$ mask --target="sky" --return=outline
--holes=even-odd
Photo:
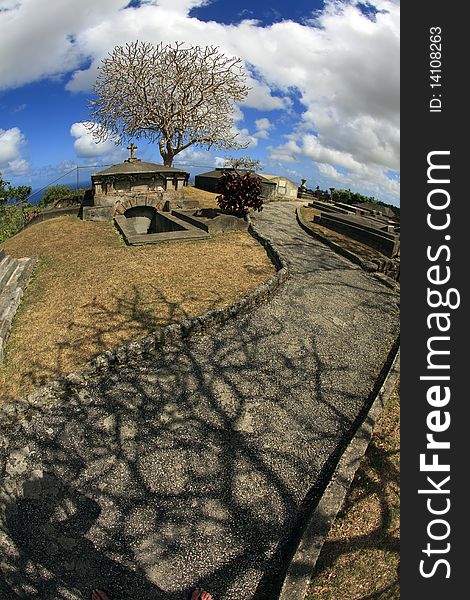
[[[242,58],[250,91],[245,100],[234,107],[234,125],[241,141],[249,145],[246,150],[210,151],[200,147],[190,147],[175,158],[174,166],[183,166],[193,175],[222,165],[228,156],[249,156],[261,161],[261,172],[286,176],[299,184],[305,178],[309,187],[349,189],[399,206],[399,4],[397,0],[325,0],[258,0],[233,2],[215,0],[0,0],[0,174],[13,185],[30,185],[36,191],[78,166],[90,168],[80,170],[80,185],[89,183],[89,174],[99,169],[92,166],[121,163],[129,154],[124,146],[117,146],[110,140],[96,145],[83,123],[89,119],[89,105],[100,61],[116,46],[135,41],[170,44],[180,40],[188,45],[215,45],[225,54]],[[136,156],[144,161],[162,163],[158,148],[139,139]],[[74,172],[58,182],[74,181]]]

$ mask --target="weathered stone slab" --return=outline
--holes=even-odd
[[[102,221],[108,221],[112,219],[114,214],[114,209],[113,205],[108,207],[83,207],[83,220]]]
[[[155,222],[152,227],[153,231],[148,233],[142,233],[139,228],[136,228],[135,218],[127,218],[122,215],[115,215],[114,222],[128,245],[140,245],[171,241],[190,239],[201,239],[207,237],[208,233],[196,227],[190,223],[186,222],[171,214],[159,211],[155,211],[156,215]]]
[[[224,213],[217,209],[199,209],[195,211],[172,210],[171,213],[181,219],[193,225],[202,229],[212,235],[232,231],[242,231],[248,229],[248,224],[245,219],[237,216]]]
[[[378,250],[384,254],[392,258],[398,255],[400,246],[399,236],[393,233],[388,232],[373,226],[363,221],[360,217],[356,217],[343,215],[342,216],[323,213],[314,217],[314,222],[333,230],[347,235],[352,238],[362,242]]]
[[[20,304],[24,290],[27,286],[36,262],[36,258],[26,258],[16,259],[5,254],[0,264],[0,362],[3,358],[3,354],[5,345],[11,326],[13,319]]]
[[[0,292],[9,280],[17,266],[17,262],[13,257],[9,256],[5,256],[0,264]]]

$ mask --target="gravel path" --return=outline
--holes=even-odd
[[[59,405],[34,411],[0,453],[5,470],[0,488],[0,598],[89,599],[92,587],[103,586],[114,600],[184,599],[187,591],[198,584],[212,591],[216,600],[268,600],[285,563],[286,552],[307,492],[310,498],[318,497],[331,471],[331,464],[365,405],[399,330],[398,295],[302,231],[295,221],[295,202],[270,204],[256,219],[256,229],[271,239],[289,266],[290,278],[270,302],[206,335],[196,336],[165,353],[160,359],[146,359],[125,367],[80,390]]]

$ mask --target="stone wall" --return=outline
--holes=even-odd
[[[92,175],[92,200],[90,204],[83,206],[83,220],[111,221],[115,216],[123,214],[127,210],[136,206],[150,206],[162,211],[167,203],[182,197],[184,188],[187,184],[187,177],[185,173],[146,172],[142,173],[124,173],[97,175]]]
[[[392,258],[399,255],[400,244],[399,237],[391,232],[376,228],[365,222],[361,223],[358,219],[353,222],[353,218],[346,215],[336,215],[323,213],[314,217],[314,221],[320,225],[348,236],[367,245]]]
[[[318,231],[313,231],[312,229],[304,219],[300,210],[298,208],[296,212],[298,222],[304,231],[310,235],[318,239],[330,247],[336,252],[347,258],[365,270],[370,273],[381,273],[391,280],[399,282],[400,278],[400,262],[399,258],[375,258],[371,260],[365,260],[360,257],[351,251],[344,248],[323,234]]]

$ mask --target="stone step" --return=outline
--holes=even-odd
[[[5,269],[5,273],[9,273],[8,278],[4,277],[4,284],[0,289],[0,362],[3,358],[4,348],[11,326],[13,319],[20,304],[24,290],[28,284],[36,262],[36,258],[29,258],[13,259],[10,257],[4,257],[0,266],[3,265]],[[6,258],[12,259],[7,264],[4,264]]]
[[[17,259],[10,256],[5,256],[0,263],[0,293],[8,283],[12,275],[17,267]]]
[[[7,283],[0,291],[0,319],[2,319],[11,302],[17,298],[18,290],[22,292],[27,286],[35,264],[35,259],[27,258],[20,259],[15,259],[16,261],[13,270]]]
[[[13,286],[22,287],[20,288],[25,289],[28,283],[37,261],[37,258],[26,257],[24,258],[17,259],[17,267],[15,271],[11,276],[9,281],[6,287]]]

